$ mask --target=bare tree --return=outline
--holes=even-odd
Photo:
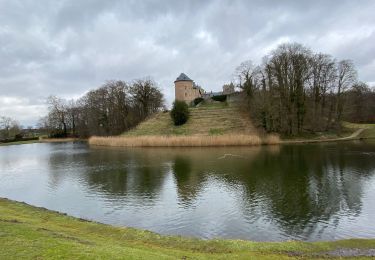
[[[309,49],[298,43],[286,43],[279,46],[264,58],[261,66],[256,66],[250,61],[242,63],[236,69],[238,85],[247,94],[250,112],[253,120],[258,126],[262,126],[267,131],[274,131],[288,135],[300,134],[305,131],[311,132],[324,131],[334,127],[339,130],[345,103],[345,98],[352,98],[354,94],[349,97],[346,93],[356,81],[356,71],[352,62],[348,60],[338,62],[329,55],[320,53],[315,54]],[[366,94],[366,100],[371,98],[371,94]]]
[[[67,123],[68,117],[66,101],[62,99],[55,96],[52,96],[48,97],[47,102],[49,106],[49,110],[48,119],[50,127],[57,130],[62,131],[59,135],[67,136]]]
[[[344,104],[343,93],[356,82],[357,78],[357,73],[354,66],[353,62],[350,60],[342,60],[338,62],[337,67],[337,79],[336,110],[335,108],[336,116],[336,122],[338,123],[341,121],[343,109]]]
[[[3,116],[1,116],[0,119],[0,137],[3,139],[13,138],[18,134],[20,133],[21,129],[19,122],[9,117]]]
[[[149,78],[144,79],[138,79],[134,81],[130,88],[130,93],[132,96],[134,106],[138,109],[140,119],[142,120],[151,114],[161,109],[164,103],[163,96],[161,92],[154,81]]]

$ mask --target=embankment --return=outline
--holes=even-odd
[[[214,136],[123,136],[101,137],[92,137],[88,140],[90,145],[119,147],[199,147],[222,146],[246,146],[278,144],[280,141],[277,135],[270,135],[262,137],[262,138],[257,135],[216,135]]]
[[[298,241],[276,242],[257,242],[238,240],[203,240],[173,236],[164,236],[147,231],[122,227],[115,227],[72,217],[42,208],[35,207],[22,203],[0,198],[0,259],[295,259],[316,259],[327,258],[356,257],[360,256],[369,258],[375,255],[375,240],[356,239],[326,242],[302,242]]]

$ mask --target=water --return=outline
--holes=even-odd
[[[304,240],[309,241],[351,238],[375,238],[375,143],[355,142],[336,144],[295,145],[245,148],[191,148],[187,149],[143,148],[132,149],[90,148],[84,143],[70,143],[30,144],[0,147],[0,196],[67,213],[71,215],[119,226],[128,226],[150,230],[163,234],[173,234],[206,238],[231,238],[264,241]]]

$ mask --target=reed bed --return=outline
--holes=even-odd
[[[99,146],[126,147],[199,147],[222,146],[252,146],[270,144],[276,144],[280,143],[279,137],[275,135],[269,135],[262,138],[257,135],[218,135],[216,136],[123,136],[101,137],[94,136],[89,139],[89,144]]]

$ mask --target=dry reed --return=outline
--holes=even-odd
[[[267,144],[276,144],[280,143],[279,137],[275,135],[271,135],[261,138],[256,135],[218,135],[216,136],[124,136],[102,137],[93,136],[89,140],[89,144],[99,146],[126,147],[198,147],[221,146],[251,146]]]

